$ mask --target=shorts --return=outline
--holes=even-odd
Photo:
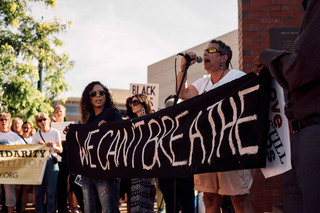
[[[200,192],[214,193],[222,195],[231,195],[229,196],[249,194],[253,181],[254,169],[247,169],[245,170],[238,170],[223,172],[208,173],[200,174],[195,175],[194,178],[195,190],[202,191]]]
[[[6,201],[5,204],[7,207],[12,207],[16,206],[16,198],[15,189],[15,185],[11,184],[4,184],[5,194]]]

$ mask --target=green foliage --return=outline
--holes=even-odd
[[[48,113],[53,112],[52,102],[61,99],[61,94],[71,88],[65,81],[64,76],[74,66],[74,62],[70,60],[68,55],[64,53],[57,53],[57,48],[63,46],[64,42],[59,39],[56,35],[65,31],[69,24],[61,24],[57,18],[50,22],[46,21],[36,21],[32,15],[29,0],[0,0],[0,111],[10,112],[13,117],[20,117],[25,120],[29,120],[40,111]],[[57,0],[34,0],[34,2],[55,8],[57,3]],[[42,66],[42,93],[37,88],[39,78],[39,70]]]

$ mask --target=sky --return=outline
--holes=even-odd
[[[75,61],[75,67],[65,75],[66,81],[74,89],[64,94],[65,97],[80,97],[86,85],[93,81],[99,80],[109,88],[118,89],[129,89],[131,83],[147,83],[147,66],[157,62],[234,30],[238,28],[238,13],[237,0],[58,0],[57,9],[46,8],[43,3],[37,3],[32,6],[33,14],[37,17],[42,17],[47,20],[57,17],[64,21],[72,21],[73,25],[64,33],[56,35],[66,43],[61,51],[68,53],[71,60]]]

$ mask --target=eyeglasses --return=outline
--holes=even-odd
[[[26,126],[28,127],[21,127],[24,129],[30,129],[30,127]]]
[[[1,122],[6,121],[8,121],[8,119],[0,119]]]
[[[47,121],[46,120],[48,119],[44,118],[42,119],[38,119],[37,122]]]
[[[130,106],[136,106],[140,104],[141,104],[141,102],[137,100],[134,100],[130,102]]]
[[[91,97],[95,97],[97,94],[98,92],[100,96],[102,96],[106,95],[106,91],[104,90],[97,90],[95,91],[90,91],[89,94]]]
[[[212,47],[205,49],[204,52],[211,53],[218,53],[222,54],[222,52],[216,48]]]

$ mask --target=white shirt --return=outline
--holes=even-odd
[[[32,144],[32,136],[27,137],[29,138],[24,138],[25,141],[24,144],[28,144]],[[27,143],[25,143],[25,142],[26,142]]]
[[[14,132],[10,130],[10,131],[6,133],[0,132],[0,145],[18,145],[25,144],[23,140],[19,135]]]
[[[57,143],[61,142],[60,132],[56,129],[52,128],[47,132],[41,132],[42,137],[40,135],[38,130],[34,135],[32,139],[32,143],[35,144],[39,142],[40,141],[42,141],[46,143],[49,142]],[[51,152],[52,154],[55,153],[52,149]],[[43,139],[41,138],[43,137]]]
[[[197,90],[199,95],[205,92],[207,92],[220,86],[224,84],[232,81],[245,75],[246,75],[245,73],[239,70],[231,69],[224,77],[217,82],[218,83],[213,84],[211,80],[211,76],[209,75],[206,76],[206,77],[199,79],[192,84]]]

